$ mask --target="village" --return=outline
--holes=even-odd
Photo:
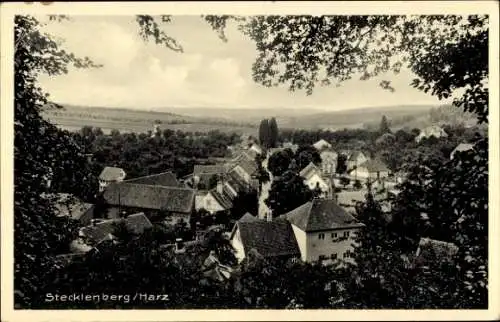
[[[390,214],[390,199],[399,193],[398,187],[406,178],[404,172],[392,173],[381,160],[371,158],[361,150],[337,151],[334,145],[322,139],[308,147],[317,151],[321,159],[321,164],[309,163],[298,172],[303,182],[314,194],[310,200],[285,213],[273,213],[266,203],[273,180],[277,180],[268,169],[268,161],[273,154],[287,150],[294,152],[300,147],[292,142],[283,142],[279,147],[266,149],[252,136],[244,136],[239,145],[227,147],[230,157],[219,158],[215,164],[196,164],[191,174],[178,179],[172,171],[168,171],[135,178],[127,178],[127,169],[107,165],[99,175],[99,185],[94,188],[100,204],[86,203],[67,193],[45,196],[56,199],[57,216],[67,216],[76,221],[80,227],[78,236],[69,245],[70,253],[57,255],[59,264],[66,265],[114,245],[117,225],[124,224],[127,230],[137,237],[155,226],[178,228],[183,232],[161,243],[162,249],[169,249],[175,254],[182,254],[203,241],[208,232],[215,231],[221,234],[230,244],[239,264],[252,252],[264,258],[276,258],[298,260],[307,263],[327,265],[341,265],[346,262],[353,262],[357,236],[365,226],[357,217],[356,207],[364,202],[369,191],[379,203],[384,213]],[[221,264],[215,251],[211,249],[204,263],[207,276],[220,282],[228,279],[237,268]],[[254,191],[257,213],[246,212],[237,220],[226,219],[237,204],[237,197]],[[456,245],[423,237],[416,254],[420,258],[427,248],[449,256],[456,252]],[[432,126],[422,132],[415,140],[446,135],[438,126]],[[460,144],[451,154],[472,149],[472,144]],[[337,174],[338,162],[345,162],[344,174]],[[259,180],[259,171],[263,171],[269,180]],[[160,130],[156,124],[152,136]]]

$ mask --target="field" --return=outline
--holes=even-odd
[[[123,132],[145,133],[150,130],[153,130],[153,124],[157,122],[162,130],[166,129],[179,130],[190,132],[208,132],[214,130],[218,130],[222,132],[234,132],[242,134],[257,135],[257,127],[222,119],[187,116],[171,113],[152,111],[146,111],[110,108],[104,108],[69,106],[64,106],[64,109],[49,109],[43,112],[43,117],[62,128],[71,131],[77,131],[86,126],[99,127],[105,133],[110,133],[113,129]]]

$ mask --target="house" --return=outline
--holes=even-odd
[[[473,144],[465,143],[461,143],[452,151],[450,155],[450,159],[453,159],[456,153],[458,153],[471,150],[475,147],[474,146]]]
[[[257,144],[255,143],[250,146],[249,150],[255,152],[257,154],[262,154],[263,152],[262,148]]]
[[[125,171],[123,169],[115,167],[105,167],[100,174],[99,179],[99,192],[102,192],[108,185],[112,183],[121,182],[125,179],[126,175]]]
[[[205,210],[212,214],[221,211],[230,210],[233,206],[233,202],[235,195],[228,193],[227,189],[222,181],[218,181],[216,188],[206,191],[198,191],[196,197],[195,206],[196,210],[204,209]]]
[[[333,146],[330,143],[323,139],[320,140],[313,144],[313,147],[320,151],[326,148],[330,148]]]
[[[290,223],[300,250],[301,259],[306,262],[315,262],[320,261],[326,264],[332,263],[337,259],[342,259],[346,261],[352,261],[353,245],[356,234],[365,226],[341,207],[332,199],[314,199],[285,214],[278,218],[285,219]]]
[[[240,263],[251,251],[256,252],[265,258],[271,258],[275,257],[286,258],[300,258],[300,251],[291,226],[287,221],[266,221],[257,219],[249,221],[237,221],[230,235],[230,243],[235,250],[235,256]]]
[[[107,214],[108,218],[117,218],[121,216],[123,212],[130,213],[143,212],[150,218],[158,218],[169,224],[175,224],[183,220],[189,227],[189,219],[195,205],[195,190],[188,188],[173,187],[122,182],[109,185],[103,194],[104,201],[108,206]]]
[[[352,151],[346,156],[348,156],[347,161],[347,169],[348,171],[353,169],[365,162],[369,159],[365,154],[360,151]]]
[[[434,138],[447,137],[448,135],[444,130],[444,129],[437,125],[432,125],[421,130],[419,134],[415,139],[416,142],[419,143],[425,138],[436,137]]]
[[[389,175],[389,170],[387,166],[381,161],[376,159],[370,159],[357,166],[357,167],[349,171],[349,175],[354,177],[356,179],[368,180],[373,181],[378,181],[385,180]]]
[[[336,172],[336,168],[337,164],[338,154],[334,149],[330,148],[325,148],[327,149],[323,149],[320,153],[320,155],[322,162],[322,172],[329,175],[333,174]]]
[[[184,187],[177,179],[176,175],[170,171],[167,172],[165,172],[142,177],[125,180],[122,182],[127,183],[153,185],[171,187]]]
[[[98,245],[104,241],[109,240],[113,240],[117,237],[114,236],[117,225],[123,222],[129,231],[134,234],[138,235],[143,234],[145,230],[153,228],[153,226],[149,219],[145,215],[144,213],[136,213],[138,214],[133,214],[125,218],[120,218],[107,220],[103,220],[99,222],[95,222],[88,226],[80,228],[79,237],[77,240],[78,243],[94,246]]]
[[[437,261],[451,261],[458,251],[458,247],[452,243],[436,240],[428,238],[421,238],[415,255],[414,263],[423,265]]]
[[[240,160],[242,161],[237,162],[233,168],[232,168],[231,172],[236,172],[246,183],[250,184],[254,176],[257,172],[258,168],[256,163],[253,159],[252,161],[246,160]]]
[[[197,164],[199,165],[194,165],[193,174],[194,186],[203,185],[205,189],[209,189],[210,184],[213,179],[224,176],[227,171],[226,167],[220,164],[216,165],[201,165]]]
[[[54,201],[55,211],[56,216],[67,217],[71,218],[78,221],[82,225],[88,225],[94,217],[94,212],[95,206],[92,204],[83,202],[76,197],[70,194],[64,193],[58,193],[54,194],[47,194],[42,197],[47,199],[51,199]]]
[[[248,212],[247,211],[239,220],[238,218],[238,222],[250,222],[259,221],[259,219]]]
[[[331,180],[323,175],[321,171],[315,164],[311,162],[305,168],[300,171],[299,175],[304,179],[304,183],[312,190],[319,188],[322,192],[323,196],[331,196],[332,191],[332,187]]]

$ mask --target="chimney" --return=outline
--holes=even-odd
[[[266,220],[269,222],[273,221],[272,220],[272,212],[269,210],[267,213]]]
[[[223,194],[223,183],[221,179],[220,178],[217,182],[217,184],[216,189],[219,194]]]

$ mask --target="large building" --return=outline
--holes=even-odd
[[[236,223],[231,235],[230,241],[236,252],[236,256],[241,262],[251,250],[255,251],[264,257],[275,257],[300,258],[305,262],[320,262],[324,264],[330,264],[337,260],[352,261],[354,252],[355,236],[365,226],[331,199],[315,199],[273,220],[262,220],[246,215]]]

